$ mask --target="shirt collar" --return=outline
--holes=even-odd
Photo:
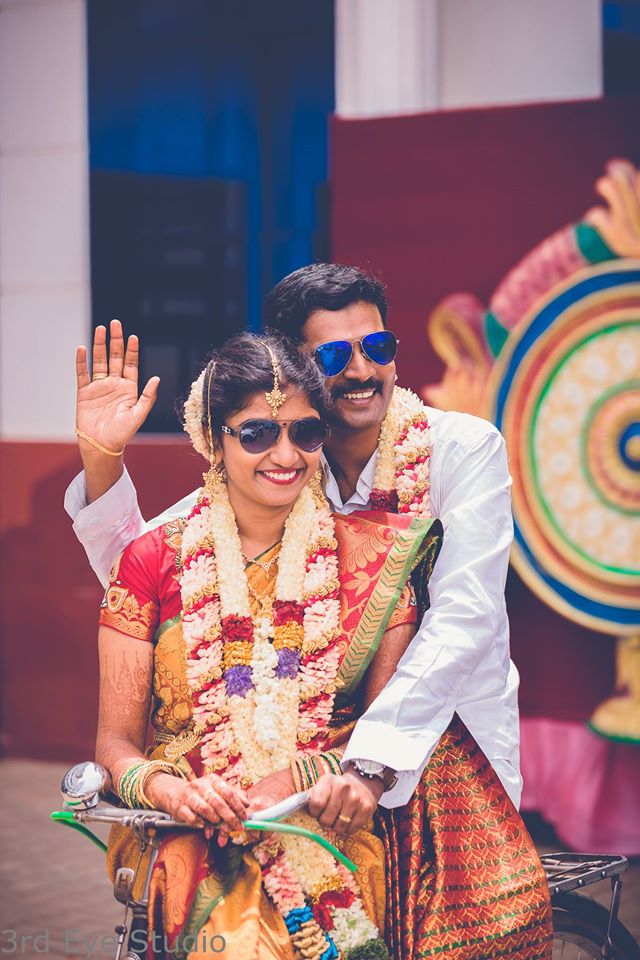
[[[369,506],[371,492],[374,484],[378,453],[377,448],[370,457],[358,479],[355,492],[346,503],[342,501],[337,481],[325,456],[321,455],[321,465],[325,481],[326,495],[333,510],[340,513],[347,508],[356,509],[360,507],[365,508]]]

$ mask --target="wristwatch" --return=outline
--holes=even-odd
[[[362,759],[352,759],[350,762],[357,773],[369,779],[377,778],[382,780],[386,791],[392,789],[396,784],[398,779],[396,771],[389,767],[377,761]]]

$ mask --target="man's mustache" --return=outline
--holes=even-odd
[[[352,381],[348,384],[342,384],[334,388],[331,392],[332,399],[336,400],[350,393],[365,392],[372,389],[378,392],[382,392],[382,385],[380,381],[376,381],[374,378],[370,378],[365,382],[360,383]]]

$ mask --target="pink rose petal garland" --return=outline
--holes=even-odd
[[[201,736],[201,757],[205,771],[218,773],[228,782],[246,787],[277,770],[286,769],[295,756],[324,750],[334,702],[341,645],[338,563],[334,524],[327,502],[305,487],[285,523],[271,616],[253,617],[238,528],[224,485],[212,501],[202,495],[188,519],[183,533],[181,574],[182,626],[195,729]],[[261,866],[265,889],[281,912],[296,950],[307,960],[335,960],[342,958],[389,957],[385,945],[365,912],[354,880],[324,850],[298,837],[287,835],[285,839],[268,836],[252,849]],[[300,812],[292,820],[321,833],[318,823]],[[413,433],[404,438],[413,443]]]
[[[378,456],[374,484],[371,494],[371,505],[373,509],[409,515],[416,518],[427,518],[431,516],[429,497],[430,432],[426,408],[415,394],[404,388],[395,387],[391,403],[382,425],[378,446]]]

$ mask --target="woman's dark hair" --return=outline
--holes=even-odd
[[[299,269],[285,277],[266,296],[263,309],[264,326],[270,330],[275,330],[298,341],[303,340],[303,329],[311,313],[317,309],[336,311],[362,300],[377,307],[385,327],[388,309],[383,285],[378,279],[353,267],[334,263],[316,263]]]
[[[305,393],[311,405],[324,419],[327,409],[328,397],[323,376],[309,353],[300,350],[295,342],[277,334],[257,334],[245,332],[231,338],[214,351],[208,364],[203,386],[203,427],[206,436],[207,425],[207,403],[211,402],[211,420],[215,440],[220,443],[220,428],[233,414],[242,409],[253,394],[270,392],[274,385],[274,375],[271,357],[267,347],[272,350],[277,362],[279,384],[282,390],[288,386]],[[215,366],[210,378],[212,362]]]

